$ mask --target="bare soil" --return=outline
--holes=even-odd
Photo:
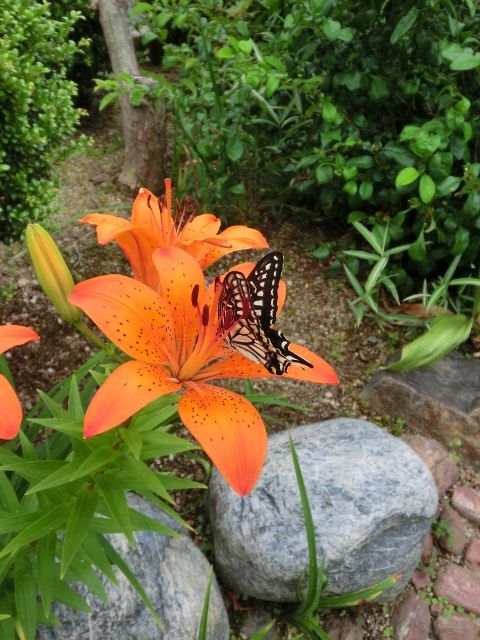
[[[325,277],[325,266],[312,257],[311,251],[323,241],[322,229],[300,229],[288,221],[273,223],[271,217],[262,225],[263,214],[261,210],[252,212],[252,218],[270,241],[270,247],[283,251],[285,258],[284,276],[289,296],[278,325],[289,338],[306,345],[326,359],[335,367],[340,379],[339,386],[321,386],[288,380],[269,380],[256,383],[256,389],[266,393],[283,393],[286,400],[304,406],[304,412],[282,407],[268,407],[265,412],[267,425],[272,432],[293,425],[342,416],[364,418],[380,422],[397,435],[408,432],[409,428],[386,416],[376,416],[360,401],[359,394],[373,372],[392,355],[399,343],[398,330],[381,328],[373,319],[368,318],[357,328],[347,302],[355,296],[343,276]],[[129,214],[133,199],[132,194],[120,191],[116,183],[122,160],[121,140],[115,124],[107,126],[90,130],[93,142],[90,149],[67,160],[62,164],[59,194],[60,213],[54,218],[55,237],[77,281],[105,273],[129,273],[128,264],[116,244],[98,247],[94,229],[77,221],[88,212],[97,211]],[[59,318],[37,283],[23,244],[15,243],[10,246],[0,246],[0,324],[12,323],[30,326],[41,335],[41,341],[13,350],[7,354],[20,396],[27,410],[35,401],[37,389],[46,390],[70,374],[94,352],[94,347]],[[211,550],[211,539],[201,496],[178,497],[178,510],[197,530],[196,542],[209,554]],[[361,621],[366,638],[378,640],[388,634],[391,606],[369,605],[348,613]],[[264,608],[264,604],[249,600],[240,602],[235,594],[225,593],[234,628],[240,626],[245,611]],[[204,468],[190,460],[178,456],[172,464],[172,471],[200,481],[204,480]],[[220,272],[225,265],[249,259],[258,261],[259,253],[243,252],[227,258],[217,267]],[[460,460],[463,477],[476,476]],[[294,637],[293,632],[283,628],[283,638]]]

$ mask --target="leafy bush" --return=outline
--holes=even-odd
[[[0,113],[2,133],[0,148],[0,240],[18,237],[28,221],[45,219],[49,214],[54,193],[54,172],[52,165],[68,148],[64,139],[73,132],[82,112],[71,105],[76,92],[74,83],[66,79],[67,68],[79,46],[69,40],[69,35],[79,14],[73,11],[56,20],[52,19],[48,3],[14,0],[3,7],[0,25]]]
[[[254,191],[266,201],[303,217],[345,227],[348,221],[361,220],[371,227],[388,225],[388,239],[412,245],[409,251],[397,254],[397,283],[404,294],[412,287],[412,278],[441,272],[455,255],[464,254],[461,269],[469,272],[470,262],[478,259],[480,244],[480,182],[475,143],[479,128],[478,114],[469,107],[479,94],[478,18],[473,1],[460,5],[431,0],[402,3],[317,0],[303,2],[271,0],[249,3],[248,12],[242,3],[223,7],[208,0],[197,3],[158,0],[137,3],[132,13],[139,22],[145,44],[155,41],[162,42],[164,75],[157,75],[156,97],[170,100],[176,115],[176,163],[179,187],[195,190],[205,205],[213,199],[227,208],[234,199]],[[135,83],[128,89],[138,101],[148,89]]]

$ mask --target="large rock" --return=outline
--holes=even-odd
[[[329,581],[326,593],[339,594],[367,587],[391,575],[401,574],[401,580],[381,597],[387,600],[400,591],[409,579],[421,556],[424,541],[437,508],[437,491],[431,474],[419,457],[403,442],[368,422],[344,418],[300,427],[291,431],[305,481],[315,525],[318,561],[324,560]],[[246,497],[237,496],[214,470],[209,488],[209,506],[213,531],[217,570],[234,590],[258,598],[277,601],[296,601],[297,579],[308,571],[308,551],[303,514],[286,431],[270,436],[267,458],[261,477],[253,491]]]
[[[461,451],[465,457],[476,469],[480,469],[480,366],[478,362],[466,360],[459,353],[453,353],[432,366],[405,372],[382,371],[374,375],[372,379],[362,393],[363,398],[379,413],[403,418],[413,427],[430,435],[448,446],[452,439],[458,438],[462,441]]]
[[[123,575],[116,571],[120,583],[117,588],[101,576],[109,599],[108,604],[102,603],[81,585],[77,589],[92,608],[92,613],[88,614],[73,610],[61,605],[55,605],[54,610],[61,623],[60,627],[39,627],[36,640],[85,640],[89,638],[101,638],[105,640],[196,640],[209,573],[209,563],[186,534],[177,539],[154,532],[144,531],[135,534],[137,549],[131,549],[123,535],[117,534],[109,536],[110,541],[129,566],[150,598],[164,626],[163,630],[157,626],[137,593]],[[227,640],[230,635],[227,614],[215,579],[213,579],[210,600],[208,623],[208,639],[213,640]],[[132,494],[129,498],[129,506],[166,524],[183,535],[185,530],[161,510],[150,503]]]

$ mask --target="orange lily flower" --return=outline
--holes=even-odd
[[[15,392],[7,378],[0,374],[0,439],[7,440],[14,438],[18,433],[22,419],[22,408]],[[21,345],[30,341],[35,341],[40,338],[32,329],[18,325],[4,325],[0,327],[0,355],[13,347]]]
[[[87,409],[83,434],[87,438],[114,428],[152,401],[165,394],[185,389],[178,406],[180,418],[209,456],[225,479],[238,494],[245,495],[252,489],[260,473],[266,455],[267,437],[263,422],[255,407],[244,397],[229,390],[209,384],[212,379],[236,377],[273,377],[264,366],[248,359],[226,344],[218,315],[218,304],[222,287],[215,283],[207,287],[200,265],[191,255],[178,248],[168,247],[154,252],[153,261],[158,270],[160,295],[142,283],[128,277],[117,275],[100,276],[77,284],[69,299],[81,308],[117,346],[134,359],[119,366],[98,390]],[[294,362],[283,375],[291,378],[322,383],[337,383],[338,379],[332,367],[318,356],[300,345],[290,344],[290,350],[311,362],[311,368]],[[286,289],[282,285],[279,289],[279,307],[283,302]],[[241,268],[248,274],[253,268],[245,265]]]
[[[81,222],[96,225],[98,242],[103,245],[115,239],[124,252],[131,265],[135,278],[155,289],[159,286],[158,274],[152,259],[153,252],[158,248],[169,246],[175,246],[183,249],[194,257],[203,270],[225,255],[237,250],[269,247],[261,232],[243,225],[232,226],[219,233],[221,222],[219,218],[209,213],[198,215],[188,215],[186,204],[182,211],[172,214],[172,191],[170,179],[165,179],[166,194],[164,199],[158,199],[147,189],[141,188],[134,202],[130,221],[112,214],[88,214],[82,218]]]

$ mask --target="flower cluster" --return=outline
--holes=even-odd
[[[84,418],[84,437],[89,438],[119,426],[148,404],[166,394],[183,391],[178,403],[179,417],[233,489],[242,496],[251,491],[262,469],[267,449],[267,436],[261,416],[248,399],[212,382],[219,379],[277,377],[257,353],[262,354],[262,349],[279,350],[287,357],[281,376],[316,383],[338,383],[337,375],[329,364],[305,347],[288,341],[256,315],[255,305],[248,298],[248,278],[256,266],[251,263],[238,264],[232,270],[241,274],[246,292],[239,292],[240,302],[233,295],[225,302],[223,274],[208,285],[203,270],[224,255],[239,249],[262,249],[268,246],[261,232],[244,226],[229,227],[220,233],[220,220],[211,214],[190,215],[186,207],[173,206],[171,184],[167,179],[165,197],[160,200],[143,188],[134,202],[131,221],[112,214],[93,214],[83,217],[82,222],[96,225],[99,243],[115,240],[127,255],[134,278],[113,274],[93,278],[75,285],[65,275],[65,266],[48,244],[46,238],[36,229],[30,231],[29,248],[40,282],[65,319],[78,326],[77,310],[83,311],[128,359],[117,367],[93,396]],[[252,356],[228,337],[239,325],[253,343]],[[278,281],[274,292],[275,318],[282,308],[285,298],[285,283]],[[11,415],[20,422],[17,405]],[[228,323],[225,318],[225,304],[228,309]],[[276,336],[278,346],[270,336]]]

